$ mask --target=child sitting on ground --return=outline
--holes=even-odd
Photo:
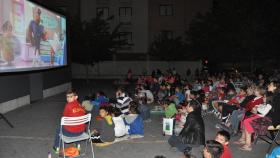
[[[123,115],[120,109],[116,108],[114,108],[113,111],[112,117],[115,127],[114,126],[115,136],[118,137],[122,137],[126,135],[126,128],[125,123],[123,117]]]
[[[165,110],[165,116],[166,118],[170,118],[174,117],[177,113],[179,111],[177,111],[175,103],[172,102],[168,100],[164,101],[162,105]]]
[[[220,158],[232,158],[232,154],[231,151],[228,146],[230,138],[230,134],[226,131],[222,130],[224,131],[221,131],[217,132],[217,134],[215,140],[223,145],[223,150],[224,148],[222,155],[221,154]]]
[[[114,141],[115,137],[114,127],[115,127],[113,122],[112,117],[109,113],[107,109],[107,107],[100,107],[99,111],[99,115],[101,115],[96,118],[96,122],[93,124],[95,125],[93,130],[92,132],[93,134],[92,139],[93,143],[97,143],[112,142]]]
[[[183,104],[178,108],[178,112],[175,118],[175,126],[174,131],[175,135],[179,135],[179,134],[183,128],[186,121],[187,113],[187,108],[186,110],[187,104]]]
[[[139,104],[138,109],[142,118],[144,121],[145,122],[149,122],[153,121],[151,119],[150,112],[151,114],[150,110],[151,111],[149,106],[147,104],[147,97],[145,96],[143,96],[139,98]]]
[[[129,114],[125,116],[125,123],[127,127],[127,131],[129,135],[139,135],[144,136],[144,129],[142,117],[137,113],[139,113],[137,109],[137,104],[134,102],[132,102],[130,103]]]
[[[100,91],[99,91],[96,93],[96,97],[92,99],[91,105],[92,103],[93,107],[93,114],[94,116],[98,115],[99,111],[99,109],[101,106],[102,105],[105,103],[108,103],[109,101],[109,100],[106,96],[104,92]]]

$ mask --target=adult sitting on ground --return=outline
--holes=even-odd
[[[205,129],[204,122],[201,115],[201,107],[200,103],[196,100],[191,100],[186,108],[187,108],[188,115],[186,119],[186,121],[182,130],[179,135],[180,136],[173,135],[170,137],[168,141],[171,146],[176,148],[180,151],[186,153],[190,152],[191,151],[193,147],[200,147],[200,146],[205,144]]]

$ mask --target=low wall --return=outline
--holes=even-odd
[[[91,78],[123,78],[127,73],[129,69],[131,69],[134,76],[136,76],[146,74],[151,74],[152,70],[159,69],[163,71],[167,70],[168,68],[172,68],[174,67],[179,74],[185,77],[187,69],[191,69],[191,74],[194,74],[195,70],[197,69],[201,70],[202,66],[200,61],[172,61],[168,62],[160,61],[105,61],[96,64],[93,66],[88,66],[88,77]],[[87,74],[87,69],[85,65],[78,64],[76,63],[72,63],[72,78],[86,78]]]
[[[47,71],[30,72],[22,73],[0,74],[0,95],[1,93],[0,102],[0,113],[5,113],[26,105],[28,105],[32,102],[35,102],[48,97],[64,92],[71,87],[71,74],[69,66],[64,68],[47,70]]]

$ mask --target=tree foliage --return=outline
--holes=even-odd
[[[81,64],[92,65],[97,62],[104,60],[112,60],[112,56],[116,51],[122,47],[127,45],[127,39],[120,39],[119,37],[125,35],[119,31],[121,24],[117,25],[115,28],[111,29],[110,21],[114,18],[112,16],[106,19],[102,18],[100,13],[96,18],[94,18],[90,21],[83,21],[85,22],[77,21],[71,25],[71,29],[72,27],[71,34],[71,39],[72,59],[73,62],[76,62]]]
[[[200,14],[192,21],[189,28],[186,33],[186,42],[191,51],[199,57],[207,57],[214,60],[247,60],[252,57],[261,59],[266,58],[274,58],[278,53],[280,46],[279,44],[280,40],[280,14],[278,13],[280,9],[280,1],[276,0],[263,1],[261,0],[248,0],[244,1],[240,0],[229,0],[225,1],[221,0],[214,0],[211,11],[204,15]]]
[[[164,34],[158,34],[160,35],[156,36],[149,49],[149,54],[158,58],[161,60],[169,61],[174,60],[181,60],[185,57],[184,54],[185,54],[184,43],[182,39],[182,37],[171,38],[167,36]]]

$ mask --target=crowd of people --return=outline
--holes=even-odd
[[[116,141],[115,139],[127,136],[144,136],[144,123],[151,123],[151,111],[155,106],[160,105],[164,111],[164,118],[174,118],[174,125],[173,134],[168,141],[172,149],[177,150],[184,153],[184,157],[189,157],[193,148],[204,147],[202,155],[206,158],[231,158],[232,154],[228,146],[230,138],[236,136],[241,133],[240,139],[232,143],[240,145],[240,150],[247,151],[252,151],[252,143],[258,136],[266,133],[269,128],[277,129],[280,128],[279,104],[280,100],[279,82],[280,76],[276,70],[273,74],[258,74],[224,73],[211,74],[204,72],[197,76],[193,81],[188,78],[184,79],[177,73],[175,69],[171,69],[164,72],[158,70],[154,71],[150,76],[140,76],[134,84],[131,74],[129,80],[130,84],[135,86],[135,90],[129,93],[125,88],[118,88],[115,97],[110,99],[101,91],[97,92],[95,96],[85,98],[82,104],[78,103],[77,91],[71,90],[67,92],[67,103],[62,116],[79,116],[89,113],[93,113],[93,119],[95,125],[92,130],[92,139],[94,143],[103,143]],[[205,127],[203,117],[208,114],[217,118],[220,122],[215,126],[221,130],[217,133],[215,140],[205,140]],[[62,132],[68,136],[75,136],[81,134],[85,126],[73,127],[64,126]],[[58,152],[59,133],[57,132],[54,148]]]

